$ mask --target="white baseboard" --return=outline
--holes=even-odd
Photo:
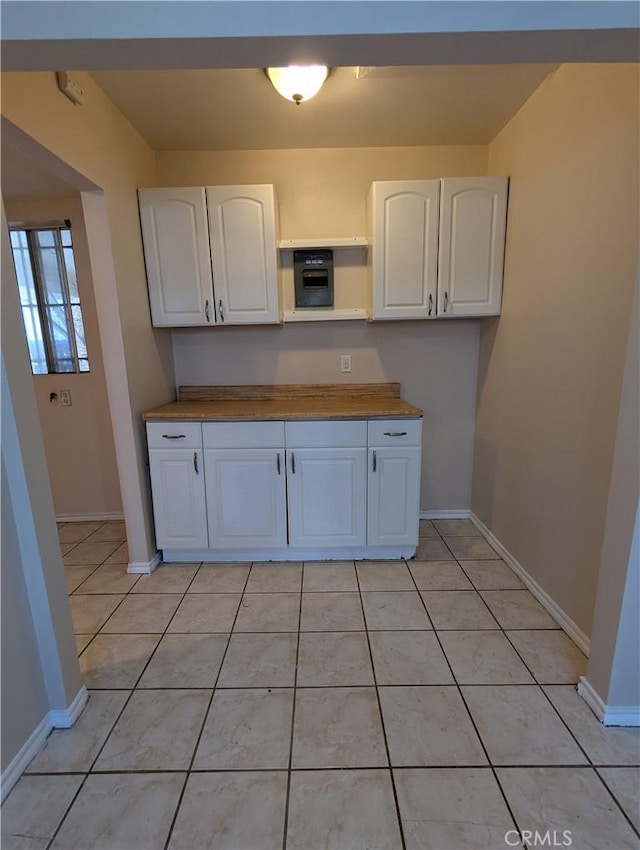
[[[587,704],[604,726],[640,727],[640,706],[611,706],[606,704],[585,676],[581,676],[577,688],[577,692]]]
[[[43,745],[52,728],[50,714],[47,713],[2,773],[0,781],[0,793],[2,802],[23,774],[27,766],[37,754]]]
[[[132,574],[149,574],[153,572],[162,560],[160,551],[156,553],[149,561],[143,562],[129,562],[127,569],[127,573]]]
[[[470,518],[470,509],[450,509],[448,510],[434,510],[420,511],[420,519],[436,520],[443,519],[466,519]]]
[[[598,720],[602,721],[605,714],[605,706],[604,702],[592,686],[585,676],[581,676],[577,688],[577,693],[587,704],[596,716]]]
[[[70,728],[76,721],[86,704],[88,697],[88,692],[84,684],[66,710],[49,710],[3,772],[0,778],[0,796],[3,801],[22,775],[29,764],[41,749],[49,734],[55,728]]]
[[[590,639],[543,588],[531,577],[527,571],[474,513],[470,512],[470,518],[501,557],[560,626],[584,653],[588,656],[590,651]]]
[[[71,728],[79,717],[87,702],[89,695],[86,686],[83,685],[70,705],[65,710],[53,710],[49,712],[52,728]]]
[[[636,727],[640,727],[640,706],[607,706],[605,710],[605,714],[602,721],[604,726]]]
[[[56,515],[56,521],[60,523],[73,522],[87,522],[110,521],[116,521],[123,520],[124,516],[122,512],[109,512],[107,513],[73,514],[62,514]]]

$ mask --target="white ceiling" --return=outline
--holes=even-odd
[[[358,78],[355,68],[335,68],[319,94],[312,100],[299,106],[284,100],[275,92],[262,70],[94,71],[96,82],[155,150],[228,150],[476,144],[488,144],[556,65],[546,65],[416,66],[372,68]]]

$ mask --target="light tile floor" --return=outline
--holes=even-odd
[[[59,528],[81,663],[91,698],[74,729],[53,732],[2,807],[2,848],[158,850],[365,848],[431,848],[435,850],[487,850],[519,846],[518,831],[552,832],[548,840],[564,841],[569,829],[572,849],[639,847],[640,730],[603,728],[574,690],[587,660],[468,521],[422,522],[420,547],[413,561],[283,564],[165,565],[148,577],[127,576],[123,523],[68,523]]]

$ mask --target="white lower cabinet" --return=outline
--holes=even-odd
[[[398,544],[414,545],[419,520],[420,447],[380,447],[369,448],[367,545],[380,546]]]
[[[287,545],[284,449],[206,449],[205,454],[205,471],[209,542],[209,549],[241,549],[249,547],[283,547]]]
[[[360,547],[366,544],[366,447],[360,448],[328,448],[287,450],[289,544],[295,547]]]
[[[353,420],[345,421],[189,423],[147,423],[157,545],[166,561],[203,560],[304,560],[412,557],[418,540],[421,420]]]
[[[207,548],[208,542],[204,471],[202,467],[202,453],[199,449],[170,448],[166,449],[150,449],[150,471],[157,545],[159,549],[194,549]]]
[[[418,532],[421,458],[421,434],[422,428],[420,420],[373,420],[368,423],[368,496],[367,541],[368,546],[416,545]]]

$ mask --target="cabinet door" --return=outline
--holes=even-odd
[[[289,544],[296,547],[323,547],[364,546],[366,537],[366,448],[307,448],[287,450],[287,477],[289,520]]]
[[[371,249],[372,319],[435,318],[436,310],[438,215],[440,185],[438,180],[421,181],[396,181],[376,182],[372,184],[369,200],[369,229],[372,241]]]
[[[208,544],[204,476],[201,451],[190,449],[154,449],[149,452],[151,480],[157,548],[162,549],[188,549],[207,548]]]
[[[205,451],[206,489],[208,516],[209,548],[216,549],[283,547],[287,544],[286,532],[285,458],[283,449],[217,449]]]
[[[230,324],[259,323],[278,323],[280,319],[278,295],[278,261],[274,190],[272,185],[207,187],[207,198],[212,259],[216,292],[218,321]]]
[[[205,325],[215,322],[213,287],[204,188],[188,188],[166,189],[139,189],[139,202],[152,320],[154,326],[176,326]]]
[[[420,447],[387,447],[369,448],[368,479],[368,507],[367,544],[371,546],[382,545],[404,544],[413,546],[417,545],[419,529],[419,496],[421,451]]]
[[[452,178],[442,180],[438,286],[438,315],[464,316],[499,315],[501,306],[507,200],[508,179],[504,177],[483,177],[479,178]]]

